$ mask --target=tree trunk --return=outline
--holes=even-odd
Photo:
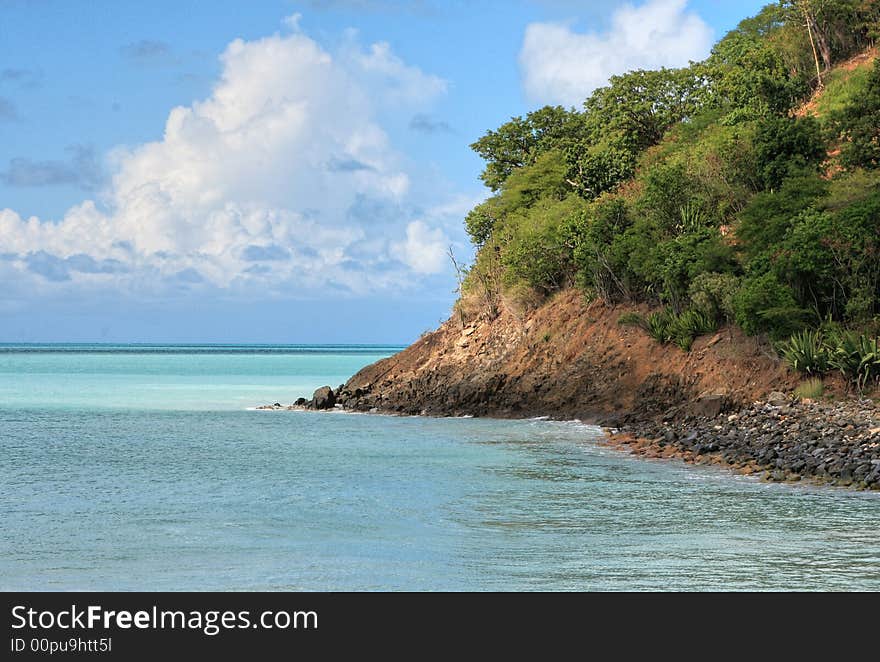
[[[820,67],[819,58],[817,51],[816,42],[814,38],[813,28],[815,21],[808,7],[806,0],[801,0],[794,5],[800,8],[803,14],[812,50],[814,57],[817,74],[817,84],[820,89],[823,85],[822,76],[822,71]]]
[[[824,72],[830,71],[832,64],[832,57],[830,48],[826,34],[817,23],[811,14],[808,19],[811,23],[811,30],[816,39],[816,43],[824,65]]]

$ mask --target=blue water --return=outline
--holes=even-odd
[[[363,366],[396,350],[390,347],[309,347],[11,346],[0,346],[0,589],[282,590],[719,589],[880,589],[880,499],[877,495],[795,485],[768,484],[713,468],[636,459],[599,446],[600,430],[578,423],[406,418],[354,414],[254,411],[248,407],[267,402],[289,402],[323,384],[336,385]]]

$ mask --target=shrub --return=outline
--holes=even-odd
[[[789,367],[798,372],[809,374],[822,374],[829,369],[829,352],[822,334],[818,331],[804,330],[792,336],[780,346],[780,353]]]
[[[692,282],[688,293],[693,305],[700,310],[710,312],[717,318],[722,318],[729,323],[734,317],[734,298],[740,286],[740,281],[737,276],[727,273],[712,273],[700,273]]]
[[[747,334],[752,335],[767,333],[775,340],[792,334],[804,325],[808,312],[798,306],[789,287],[779,281],[773,273],[766,273],[761,275],[746,278],[734,299],[736,321]]]
[[[646,329],[649,335],[658,342],[663,343],[667,343],[673,340],[674,336],[674,324],[676,320],[674,313],[668,309],[663,310],[652,313],[646,318]]]
[[[880,340],[851,331],[847,331],[840,334],[835,338],[829,360],[829,366],[840,371],[861,393],[869,384],[880,380]]]
[[[571,283],[574,275],[573,250],[570,233],[570,219],[581,214],[583,202],[574,195],[562,200],[543,198],[527,209],[523,209],[507,217],[505,228],[510,232],[506,237],[506,244],[501,253],[501,260],[505,270],[505,281],[510,286],[521,280],[547,295]]]
[[[792,169],[807,168],[816,168],[826,153],[818,122],[812,117],[799,118],[784,116],[770,116],[763,119],[759,124],[755,139],[755,147],[758,175],[764,189],[777,189]]]
[[[723,240],[716,229],[703,228],[696,232],[682,235],[657,245],[655,253],[659,261],[654,277],[659,280],[658,285],[662,288],[659,293],[662,299],[668,302],[677,310],[683,309],[688,292],[694,278],[701,273],[731,271],[735,265],[733,250]]]
[[[740,223],[736,233],[747,254],[754,255],[765,251],[768,247],[781,241],[791,225],[791,220],[811,206],[826,194],[830,185],[812,170],[804,170],[797,172],[792,172],[777,190],[760,192],[752,198],[739,214]]]

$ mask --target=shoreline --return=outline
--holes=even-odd
[[[607,434],[606,445],[648,459],[679,459],[691,464],[712,464],[746,475],[760,474],[767,482],[808,482],[815,485],[841,487],[856,490],[880,491],[880,407],[872,401],[851,399],[827,402],[794,399],[776,392],[766,400],[709,417],[688,416],[671,420],[650,420],[631,423]]]
[[[637,417],[631,413],[620,414],[621,424],[609,425],[607,416],[558,417],[546,414],[535,416],[500,416],[489,414],[484,418],[528,420],[541,419],[585,424],[603,428],[605,435],[604,446],[647,459],[675,459],[696,465],[713,465],[744,475],[757,475],[767,482],[808,482],[813,485],[842,487],[855,490],[880,491],[880,406],[868,398],[818,402],[774,392],[765,400],[738,407],[716,406],[714,410],[695,415],[693,407],[685,411],[674,409],[659,417]],[[315,393],[321,397],[306,401],[302,398],[292,405],[264,405],[256,410],[360,413],[399,416],[458,417],[427,412],[413,413],[374,408],[366,409],[346,405],[344,396],[339,403],[332,389],[325,387]]]

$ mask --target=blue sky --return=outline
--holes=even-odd
[[[561,0],[429,0],[227,1],[83,2],[0,0],[0,279],[0,341],[267,342],[408,342],[449,315],[455,281],[444,252],[450,246],[464,259],[471,254],[460,224],[466,211],[487,194],[477,180],[482,164],[467,146],[489,128],[546,103],[576,104],[610,75],[638,67],[673,66],[704,57],[713,41],[764,3],[703,0],[652,0],[632,3]]]

